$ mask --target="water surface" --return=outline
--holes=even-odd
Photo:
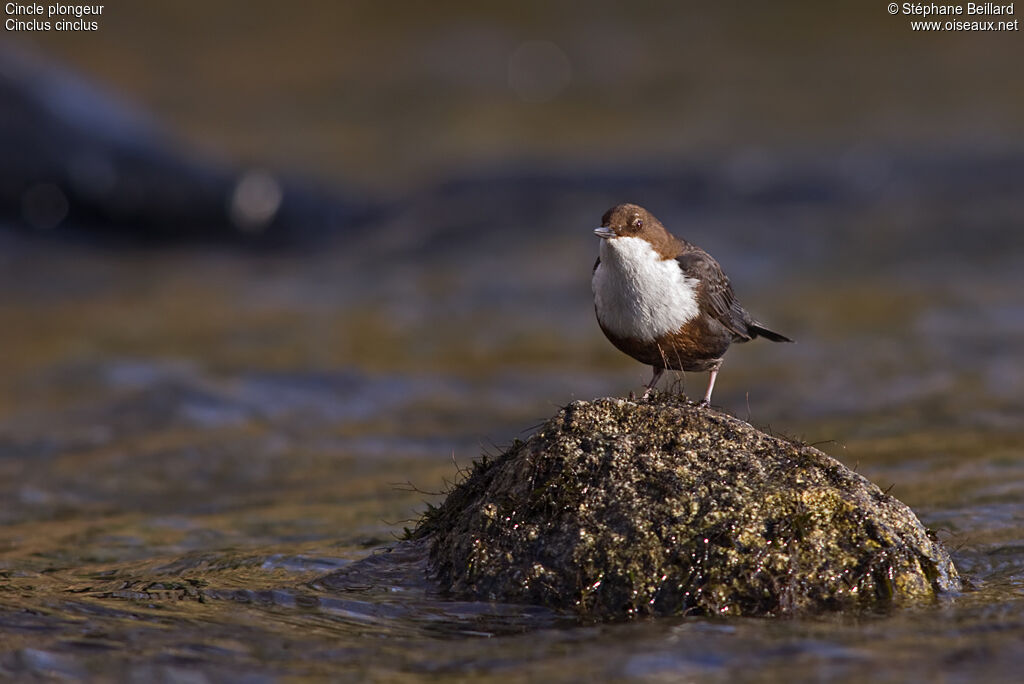
[[[437,596],[415,554],[397,563],[363,566],[344,585],[321,578],[386,549],[471,459],[527,433],[569,400],[638,390],[648,371],[610,348],[593,322],[588,280],[596,245],[591,233],[606,193],[575,189],[561,207],[493,216],[492,205],[519,206],[568,192],[556,175],[541,185],[511,180],[467,186],[419,206],[364,237],[311,253],[240,253],[197,247],[168,250],[96,247],[5,237],[0,317],[5,353],[0,361],[0,459],[3,667],[5,673],[174,679],[188,675],[442,676],[518,679],[702,677],[712,679],[797,677],[923,679],[946,676],[1010,679],[1021,663],[1017,644],[1024,635],[1024,508],[1019,349],[1024,341],[1020,239],[1000,233],[1020,208],[1010,201],[996,215],[966,222],[927,212],[897,221],[892,206],[854,205],[841,181],[832,181],[839,198],[807,199],[794,169],[791,198],[673,204],[651,179],[628,182],[666,207],[663,218],[718,255],[750,310],[799,341],[787,346],[757,342],[730,350],[716,394],[716,404],[756,424],[812,441],[908,503],[950,546],[972,589],[927,606],[883,615],[821,617],[799,620],[656,620],[620,625],[584,625],[537,607],[463,603]],[[703,390],[704,375],[687,375],[677,387],[694,395]],[[964,240],[965,229],[990,238]]]

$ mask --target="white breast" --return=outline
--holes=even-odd
[[[652,341],[667,333],[674,332],[699,314],[696,292],[698,281],[685,276],[675,259],[663,260],[645,239],[633,237],[620,237],[600,241],[600,263],[593,275],[592,284],[597,315],[603,327],[616,336],[637,338],[644,341]]]

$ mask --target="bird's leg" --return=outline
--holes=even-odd
[[[710,368],[708,389],[700,405],[709,407],[718,371],[721,365],[721,360],[719,360]]]
[[[646,400],[649,396],[657,383],[664,372],[664,368],[653,366],[653,375],[651,380],[645,387],[645,391],[642,397],[642,400]]]

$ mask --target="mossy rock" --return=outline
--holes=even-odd
[[[635,402],[618,399],[572,402],[525,442],[518,442],[498,458],[477,463],[441,506],[426,513],[412,537],[430,539],[430,567],[446,591],[464,598],[530,603],[571,610],[591,619],[615,619],[641,615],[718,614],[761,616],[837,610],[875,610],[901,603],[933,599],[937,593],[960,589],[960,580],[950,558],[908,507],[821,451],[764,433],[733,417],[658,394],[652,401]]]

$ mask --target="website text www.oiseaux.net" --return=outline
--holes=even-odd
[[[1020,31],[1019,19],[1013,17],[1015,8],[1013,3],[1003,5],[991,2],[983,3],[946,4],[930,3],[892,2],[888,6],[889,13],[911,17],[910,28],[914,31]]]

